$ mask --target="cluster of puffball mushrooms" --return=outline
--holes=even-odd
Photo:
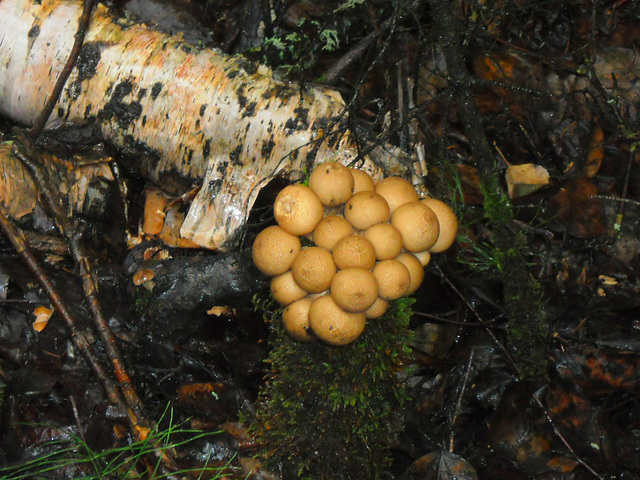
[[[298,184],[287,186],[278,194],[274,203],[274,214],[278,225],[268,227],[257,235],[252,248],[253,261],[260,271],[272,277],[270,287],[273,298],[285,307],[282,314],[283,327],[292,338],[303,342],[319,339],[330,345],[346,345],[357,339],[364,330],[367,319],[377,318],[386,312],[389,301],[413,294],[424,280],[424,269],[433,254],[444,251],[453,243],[457,232],[457,220],[452,210],[442,201],[432,198],[420,198],[411,183],[400,177],[385,177],[375,184],[367,173],[335,162],[326,162],[317,166],[309,176],[309,186]],[[300,237],[310,239],[314,245],[303,248]]]

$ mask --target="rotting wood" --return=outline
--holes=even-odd
[[[107,157],[87,164],[77,163],[49,154],[43,154],[42,159],[52,184],[56,185],[66,214],[70,216],[79,215],[86,218],[105,220],[110,215],[108,202],[115,191],[115,179],[109,164],[112,160]],[[38,192],[33,180],[21,162],[12,154],[12,142],[0,143],[0,201],[9,217],[18,220],[28,215],[34,214],[38,198]]]
[[[268,68],[250,63],[242,57],[232,57],[185,43],[178,37],[164,35],[145,26],[113,19],[103,5],[96,5],[77,63],[46,126],[49,130],[62,125],[93,123],[104,137],[135,158],[136,168],[149,179],[171,193],[183,193],[194,187],[200,187],[181,228],[181,236],[207,248],[227,250],[238,244],[250,209],[261,188],[277,175],[305,170],[312,161],[336,160],[347,164],[359,158],[357,148],[344,127],[344,104],[338,92],[320,87],[276,81]],[[26,0],[1,0],[0,9],[0,111],[16,121],[31,126],[42,109],[69,55],[82,5],[70,0],[33,2]],[[362,167],[379,177],[381,168],[365,157]],[[398,162],[393,170],[385,173],[405,173],[406,167]]]

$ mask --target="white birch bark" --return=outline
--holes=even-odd
[[[201,49],[146,27],[111,18],[103,5],[96,5],[79,59],[47,124],[49,129],[64,124],[96,123],[106,140],[137,156],[138,168],[148,179],[174,193],[182,193],[194,187],[200,187],[181,229],[181,235],[204,247],[225,250],[237,244],[250,209],[260,189],[278,173],[302,170],[315,142],[345,107],[339,93],[327,89],[277,82],[266,67],[253,65],[240,57],[230,57],[208,49]],[[70,0],[0,0],[0,111],[17,122],[30,126],[41,111],[70,52],[82,7],[81,3]],[[347,135],[321,143],[315,161],[336,160],[348,164],[358,153]],[[365,166],[375,177],[380,175],[380,169],[367,159]]]

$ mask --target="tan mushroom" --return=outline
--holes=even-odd
[[[253,261],[257,268],[263,273],[270,276],[279,275],[289,270],[295,257],[297,256],[301,249],[300,239],[296,236],[288,233],[278,226],[269,226],[257,235],[252,247],[252,253]]]
[[[295,281],[301,288],[310,293],[318,293],[330,288],[331,281],[336,272],[336,268],[331,253],[322,247],[314,246],[302,249],[292,262],[291,269],[292,274]]]
[[[335,207],[343,204],[352,196],[354,187],[354,179],[349,169],[345,166],[336,162],[326,162],[317,166],[312,172],[309,178],[309,187],[318,197],[324,206]]]
[[[306,235],[312,232],[322,218],[324,213],[322,204],[320,200],[310,188],[302,184],[288,185],[278,194],[274,203],[274,215],[277,222],[280,227],[287,232],[294,235]]]
[[[361,335],[364,330],[366,322],[366,318],[364,313],[349,313],[341,309],[336,303],[331,295],[325,295],[313,301],[309,310],[309,321],[311,329],[318,338],[328,344],[336,346],[346,345],[354,341]]]

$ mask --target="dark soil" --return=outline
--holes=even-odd
[[[164,4],[133,2],[111,2],[111,8],[172,31],[186,30],[198,42],[270,64],[279,74],[303,82],[330,82],[349,102],[352,129],[366,142],[390,143],[416,156],[424,152],[428,173],[423,180],[431,195],[450,203],[461,220],[457,242],[447,253],[434,255],[414,304],[411,368],[405,379],[410,399],[390,441],[394,459],[387,478],[579,479],[640,477],[640,157],[638,150],[640,3],[631,1],[549,1],[503,0],[447,2],[446,12],[433,1],[191,1]],[[178,468],[227,466],[228,478],[268,478],[277,478],[251,460],[258,447],[246,430],[267,370],[269,326],[251,304],[254,294],[265,294],[267,282],[252,267],[245,250],[225,254],[168,247],[154,239],[133,247],[125,240],[137,236],[146,182],[123,171],[110,185],[108,211],[70,218],[99,286],[97,299],[148,416],[162,430],[179,427],[207,433],[174,451]],[[112,403],[57,312],[41,332],[33,330],[34,310],[52,301],[4,235],[0,241],[0,476],[19,479],[15,465],[69,448],[61,457],[125,446],[136,440],[122,411]],[[29,236],[36,259],[72,313],[95,355],[107,366],[104,341],[94,329],[79,270],[44,207],[16,225]],[[270,219],[269,206],[282,181],[263,191],[250,220],[244,248]],[[68,463],[36,478],[78,478],[95,473],[95,464]],[[13,124],[6,118],[0,124],[0,139],[11,140]],[[174,440],[190,436],[180,430]]]

